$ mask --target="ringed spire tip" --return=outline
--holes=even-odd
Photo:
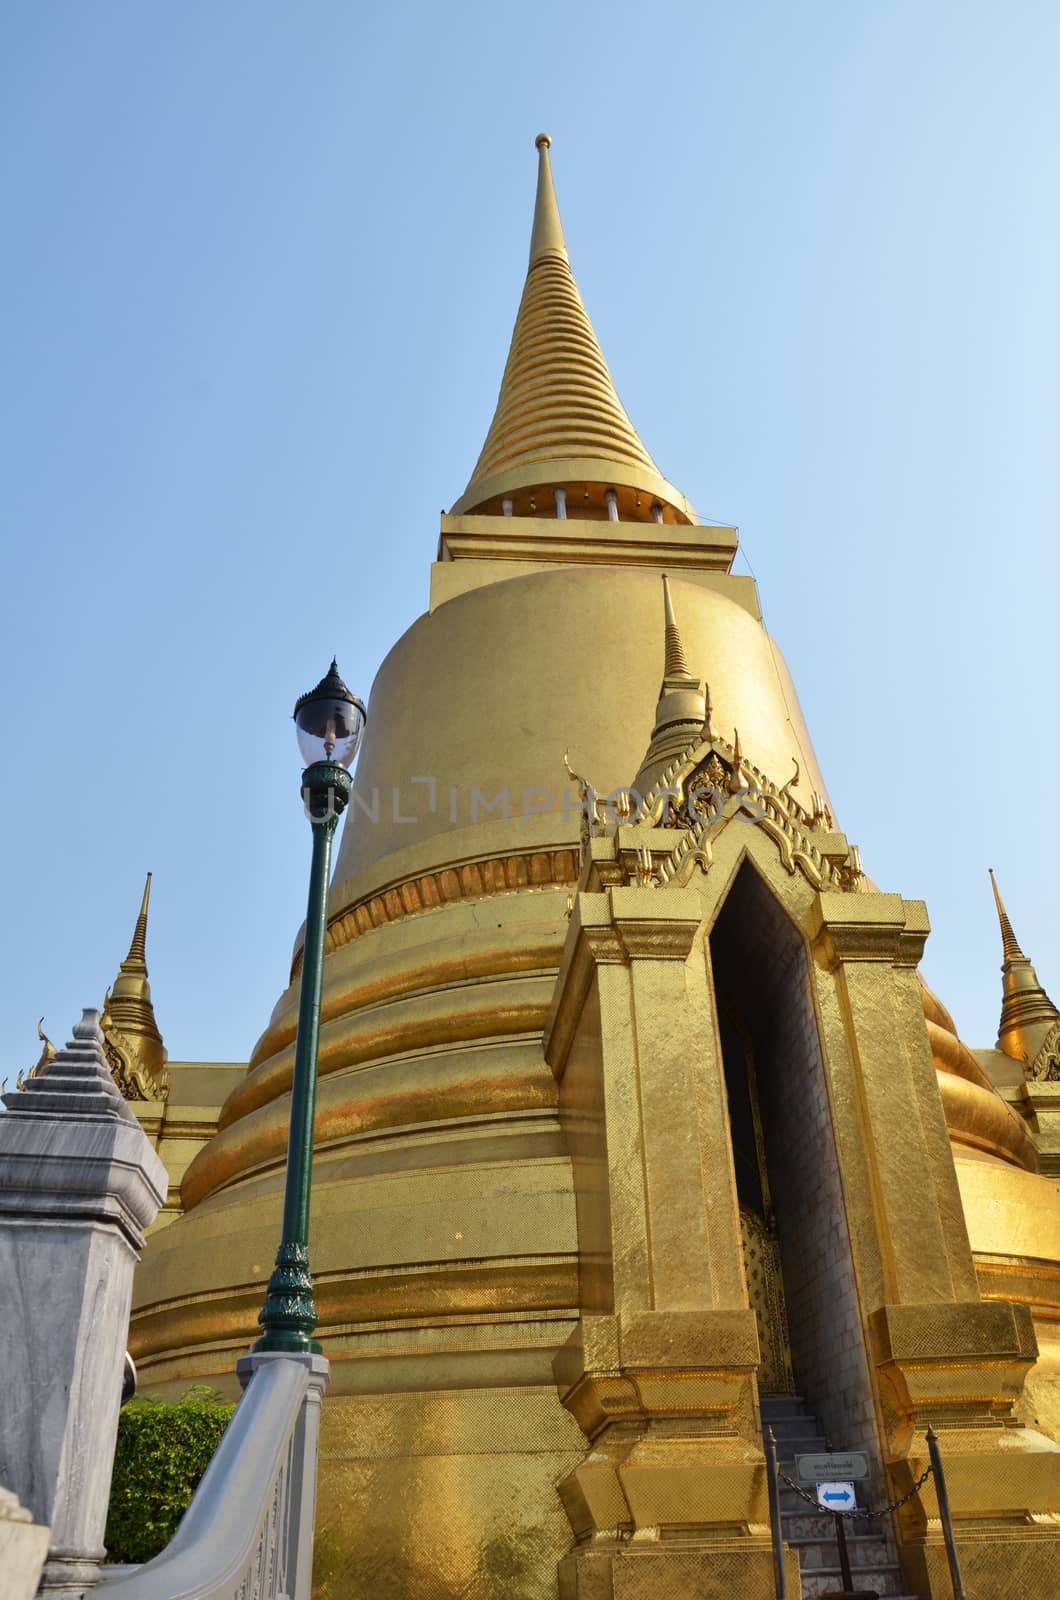
[[[662,578],[664,605],[664,681],[669,678],[690,676],[677,623],[670,591],[668,575],[664,574]]]

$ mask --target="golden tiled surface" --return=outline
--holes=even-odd
[[[761,1539],[757,1549],[736,1548],[720,1539],[705,1548],[692,1549],[625,1546],[606,1552],[584,1552],[571,1557],[561,1570],[560,1600],[693,1600],[773,1600],[776,1594],[772,1554]],[[785,1563],[791,1600],[800,1595],[797,1554],[788,1550]]]
[[[958,1536],[958,1552],[965,1591],[971,1600],[1053,1600],[1060,1591],[1060,1565],[1056,1528],[991,1530],[961,1529]],[[952,1600],[953,1590],[941,1530],[936,1522],[930,1542],[903,1551],[905,1578],[912,1591],[928,1600]]]
[[[559,1402],[554,1387],[447,1391],[340,1398],[325,1402],[322,1423],[314,1600],[555,1600],[557,1564],[570,1545],[570,1528],[554,1486],[582,1457],[585,1439]]]

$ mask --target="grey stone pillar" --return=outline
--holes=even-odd
[[[20,1092],[2,1097],[8,1113],[0,1117],[0,1368],[4,1398],[0,1408],[0,1484],[15,1493],[37,1522],[51,1526],[51,1542],[41,1582],[41,1595],[79,1597],[97,1581],[114,1455],[134,1268],[143,1249],[143,1230],[155,1218],[167,1191],[166,1170],[116,1086],[107,1066],[97,1011],[86,1009],[70,1043]]]

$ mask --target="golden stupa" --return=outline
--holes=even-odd
[[[571,271],[543,134],[529,267],[493,423],[467,488],[443,521],[429,609],[395,645],[379,669],[329,901],[311,1249],[322,1345],[331,1362],[320,1466],[316,1588],[334,1600],[625,1600],[773,1595],[761,1404],[802,1396],[836,1447],[868,1452],[872,1504],[903,1497],[927,1466],[925,1430],[938,1429],[969,1594],[1047,1599],[1060,1592],[1060,1021],[1002,911],[1005,1009],[997,1049],[971,1052],[916,970],[930,928],[924,904],[876,888],[834,814],[784,661],[762,626],[754,581],[731,574],[736,530],[703,524],[649,456],[619,399]],[[145,1389],[171,1395],[198,1381],[234,1390],[233,1365],[252,1340],[278,1236],[299,979],[297,948],[290,981],[248,1065],[168,1062],[168,1094],[134,1102],[168,1165],[174,1188],[138,1273],[131,1345]],[[951,1593],[931,1479],[882,1525],[894,1594]],[[127,985],[109,1004],[127,1039],[136,1021],[160,1083],[161,1038]],[[129,983],[147,982],[139,929]]]

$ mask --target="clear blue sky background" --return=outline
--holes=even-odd
[[[547,127],[575,271],[628,409],[663,470],[707,516],[737,521],[771,627],[789,660],[841,820],[880,886],[927,900],[934,927],[925,968],[973,1045],[992,1043],[999,1009],[999,943],[985,868],[997,866],[1018,933],[1059,1002],[1057,628],[1060,9],[1055,4],[861,0],[803,3],[407,4],[9,0],[0,17],[0,165],[3,197],[2,602],[2,1076],[35,1060],[37,1016],[62,1040],[83,1004],[98,1002],[128,943],[146,867],[156,874],[149,956],[157,1013],[173,1057],[245,1058],[286,981],[291,942],[303,914],[308,850],[289,707],[337,652],[346,678],[364,692],[392,642],[425,606],[439,511],[461,492],[489,420],[525,268],[538,129]]]

